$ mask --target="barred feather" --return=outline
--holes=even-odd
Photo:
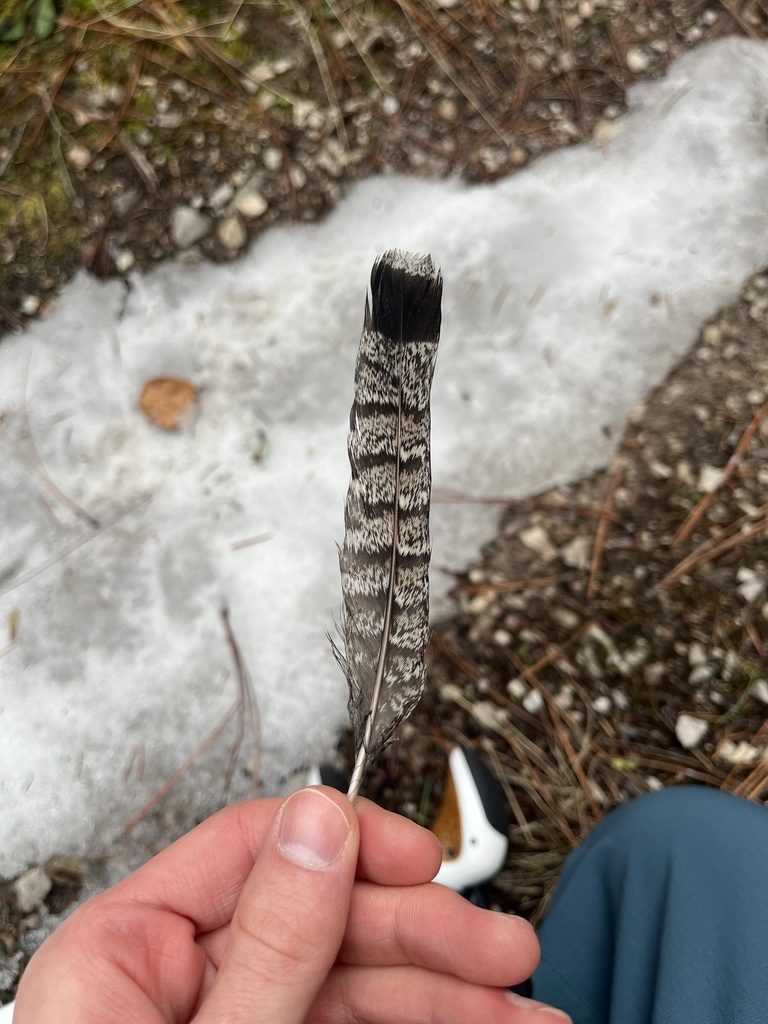
[[[374,265],[355,373],[355,385],[348,444],[351,478],[345,509],[345,536],[340,558],[344,611],[343,623],[344,655],[338,655],[349,684],[348,708],[355,737],[357,756],[349,796],[354,800],[367,765],[388,743],[418,701],[425,684],[424,654],[428,638],[428,598],[430,471],[430,392],[440,330],[442,280],[429,257],[389,250]]]

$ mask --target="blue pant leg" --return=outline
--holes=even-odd
[[[533,979],[533,996],[569,1012],[575,1024],[768,1024],[768,808],[713,789],[678,787],[643,796],[608,815],[566,863],[540,934],[542,961]]]

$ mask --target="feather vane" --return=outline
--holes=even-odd
[[[344,653],[336,652],[350,686],[348,708],[355,738],[356,761],[348,796],[355,799],[366,767],[390,741],[419,699],[426,683],[424,655],[429,636],[428,618],[429,512],[431,481],[430,454],[430,393],[441,323],[442,278],[429,257],[391,250],[374,264],[357,362],[348,443],[351,478],[345,509],[345,538],[339,555],[344,607],[342,629]]]

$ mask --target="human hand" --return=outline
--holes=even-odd
[[[83,905],[46,941],[30,963],[19,987],[13,1024],[108,1024],[348,1024],[404,1024],[485,1021],[489,1024],[561,1024],[564,1017],[534,1001],[509,1000],[503,987],[528,978],[538,962],[538,943],[530,926],[521,919],[479,910],[445,887],[428,883],[440,865],[439,845],[429,832],[362,799],[354,809],[341,794],[326,788],[299,791],[287,800],[251,800],[219,812],[118,885]]]

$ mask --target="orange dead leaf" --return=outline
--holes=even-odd
[[[187,381],[173,378],[156,378],[146,382],[139,400],[139,407],[147,418],[155,424],[167,430],[175,430],[179,428],[182,417],[196,399],[197,389]]]

